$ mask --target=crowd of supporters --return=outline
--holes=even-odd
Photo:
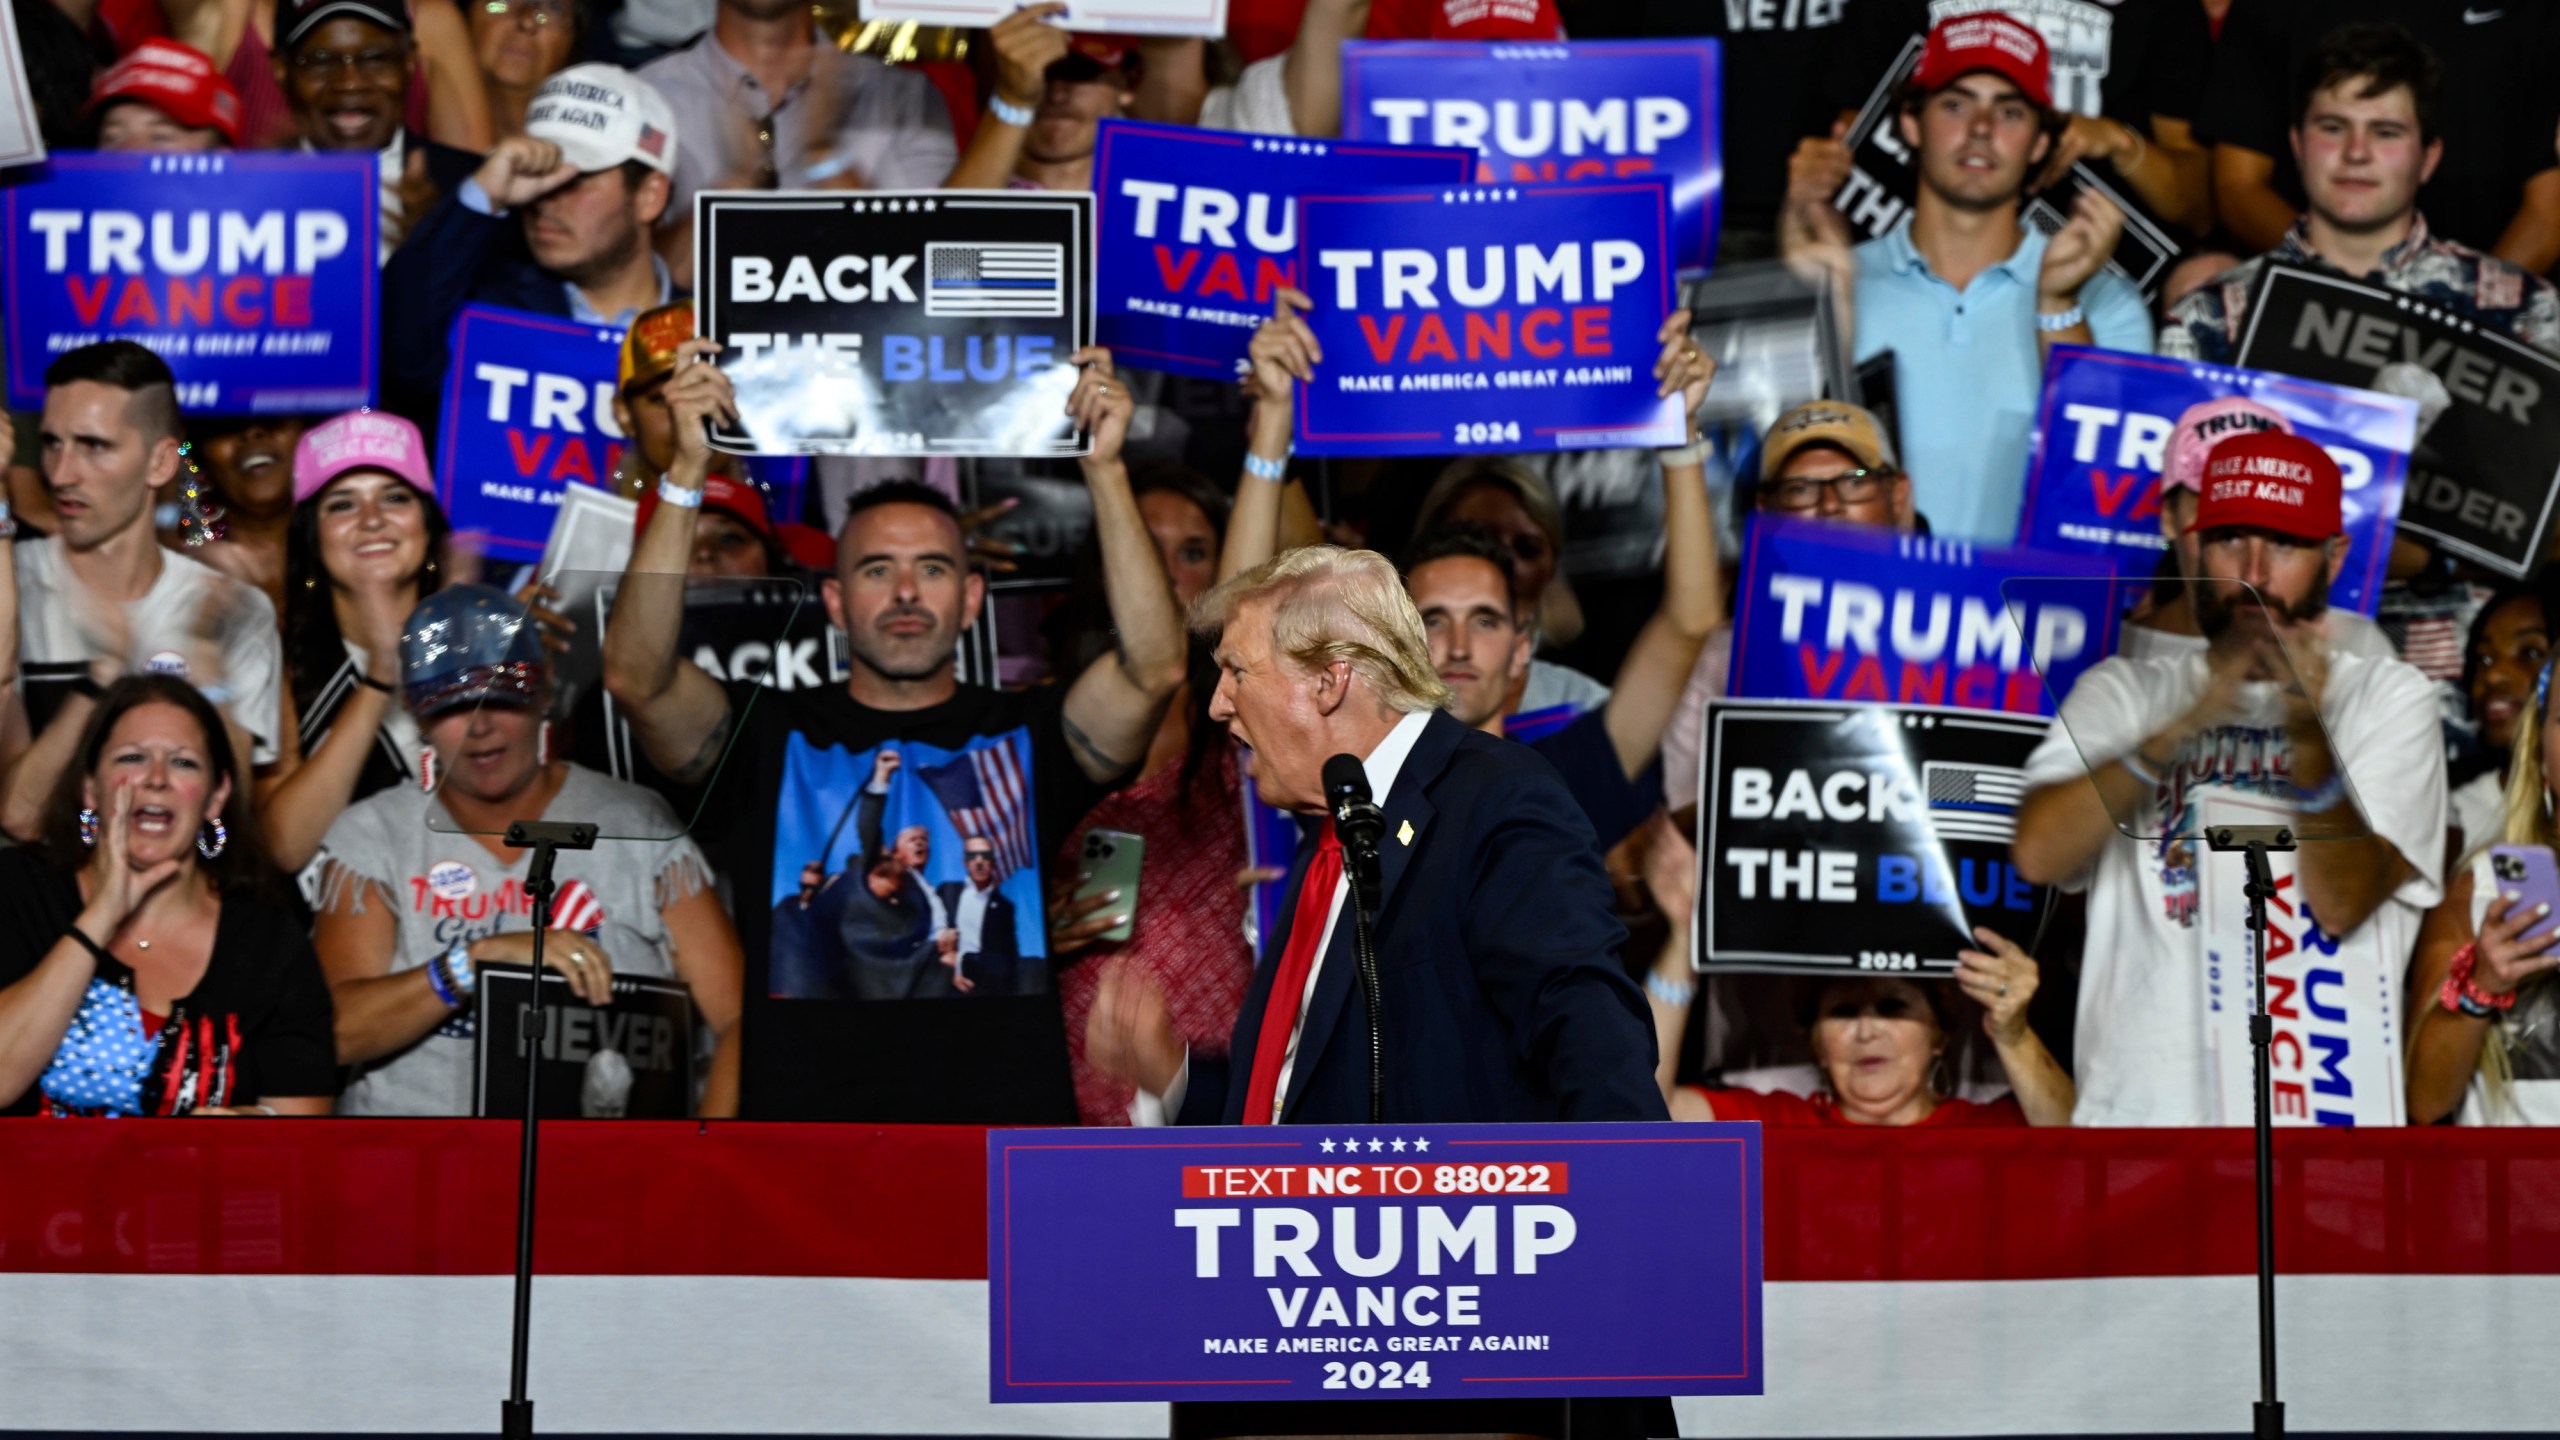
[[[558,859],[561,900],[541,957],[589,1005],[632,1004],[617,977],[670,984],[695,1016],[686,1090],[705,1117],[1150,1124],[1181,1054],[1224,1047],[1260,949],[1260,901],[1299,841],[1268,823],[1200,596],[1292,547],[1330,542],[1394,558],[1454,718],[1531,747],[1567,781],[1619,883],[1624,966],[1648,991],[1673,1114],[1808,1124],[2206,1124],[2215,1117],[2192,813],[2216,787],[2274,796],[2306,832],[2294,894],[2326,939],[2371,947],[2389,977],[2410,1122],[2541,1123],[2560,1114],[2560,941],[2488,848],[2555,845],[2550,584],[2499,578],[2404,534],[2388,558],[2377,619],[2328,605],[2347,553],[2337,461],[2246,399],[2197,406],[2164,439],[2161,571],[2025,769],[2012,863],[2065,898],[2029,944],[1985,928],[1950,976],[1699,974],[1698,801],[1707,711],[1732,684],[1739,536],[1780,519],[2004,546],[2016,535],[2048,354],[2066,344],[2231,364],[2267,261],[2360,279],[2560,356],[2560,90],[2560,13],[2385,0],[1236,1],[1227,37],[1116,39],[1062,29],[1063,3],[1030,4],[927,62],[887,63],[825,10],[768,0],[15,0],[40,125],[55,148],[354,152],[379,164],[382,406],[296,417],[185,415],[162,359],[121,340],[52,357],[39,411],[0,421],[0,831],[0,1114],[460,1115],[475,1107],[475,996],[488,968],[532,962],[530,855],[498,838],[514,818],[591,820],[608,839]],[[1346,41],[1712,35],[1726,45],[1720,265],[1774,259],[1828,294],[1848,360],[1884,366],[1892,412],[1816,398],[1745,438],[1746,469],[1719,506],[1697,417],[1716,381],[1683,310],[1664,315],[1652,379],[1694,417],[1687,444],[1641,455],[1658,503],[1651,575],[1590,584],[1549,458],[1292,462],[1292,396],[1325,368],[1301,292],[1280,289],[1232,392],[1080,351],[1066,407],[1093,450],[1042,478],[1078,490],[1089,522],[1057,585],[990,588],[1028,557],[950,463],[821,460],[796,512],[706,436],[738,403],[691,311],[694,195],[710,189],[1091,189],[1098,123],[1114,117],[1311,138],[1340,134]],[[475,301],[626,331],[611,412],[628,442],[605,486],[641,506],[610,610],[585,610],[449,525],[431,476],[455,317]],[[688,603],[714,582],[797,584],[839,673],[784,686],[689,645]],[[1883,123],[1917,180],[1908,209],[1871,239],[1842,208],[1853,120],[1907,36],[1929,36]],[[2093,186],[2040,226],[2027,207],[2076,163],[2108,176],[2182,252],[2153,301],[2110,265],[2129,217]]]

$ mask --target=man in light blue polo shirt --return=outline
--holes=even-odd
[[[2150,316],[2136,288],[2104,267],[2121,234],[2123,214],[2095,192],[2083,192],[2067,222],[2051,237],[2020,221],[2021,194],[2061,128],[2051,103],[2049,53],[2039,32],[1992,10],[1948,19],[1934,27],[1898,108],[1898,133],[1915,158],[1918,190],[1910,215],[1892,232],[1849,250],[1850,228],[1830,202],[1849,173],[1849,153],[1838,139],[1805,141],[1791,162],[1790,196],[1780,240],[1790,260],[1820,264],[1852,289],[1857,357],[1893,351],[1900,444],[1919,508],[1938,535],[1994,543],[2014,540],[2046,349],[2057,343],[2150,351]]]

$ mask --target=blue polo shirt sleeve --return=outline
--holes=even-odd
[[[1606,709],[1589,710],[1565,727],[1531,742],[1531,747],[1555,769],[1584,812],[1604,853],[1617,845],[1642,824],[1662,802],[1661,764],[1658,754],[1643,773],[1631,780],[1625,773],[1605,727]]]
[[[2154,348],[2154,333],[2149,309],[2136,287],[2113,270],[2101,270],[2082,290],[2081,304],[2099,348],[2150,354]]]

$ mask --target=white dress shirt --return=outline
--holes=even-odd
[[[958,930],[958,951],[965,956],[980,953],[983,928],[992,890],[979,888],[973,881],[963,883],[954,927]]]
[[[1326,945],[1319,949],[1307,975],[1280,1068],[1270,1120],[1275,1124],[1288,1096],[1307,1011],[1328,957],[1330,943],[1350,891],[1348,865],[1334,886],[1324,922]],[[1434,712],[1407,713],[1362,762],[1372,797],[1383,806],[1413,748]],[[1178,1113],[1187,1092],[1188,1062],[1150,1115],[1150,1097],[1142,1090],[1132,1112],[1134,1125],[1162,1124]],[[1233,1061],[1251,1066],[1251,1054],[1230,1057]]]

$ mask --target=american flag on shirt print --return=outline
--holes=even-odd
[[[603,907],[593,891],[584,881],[573,879],[560,885],[554,897],[550,929],[579,933],[597,939],[605,918]]]
[[[921,768],[917,774],[939,801],[964,839],[987,839],[993,844],[998,884],[1017,871],[1034,866],[1033,817],[1028,773],[1010,737],[971,751],[942,765]]]

